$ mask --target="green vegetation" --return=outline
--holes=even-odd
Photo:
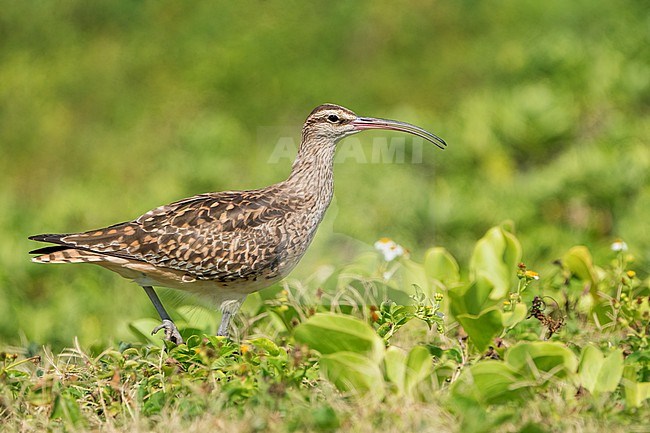
[[[252,295],[240,318],[247,337],[239,340],[210,336],[215,324],[209,320],[195,321],[180,329],[187,343],[178,347],[149,336],[150,320],[137,321],[131,325],[141,342],[123,343],[113,348],[68,349],[58,356],[47,350],[41,355],[3,353],[0,374],[2,414],[9,427],[94,429],[102,425],[110,431],[135,428],[168,431],[217,425],[249,431],[331,431],[341,428],[348,431],[387,431],[399,424],[408,431],[435,429],[481,432],[504,431],[636,431],[646,427],[650,411],[650,288],[628,266],[634,258],[625,251],[612,252],[611,265],[596,267],[587,248],[570,249],[555,272],[543,278],[520,262],[522,247],[506,226],[492,228],[475,246],[469,266],[469,278],[461,278],[456,260],[441,247],[429,250],[422,265],[404,256],[387,263],[380,254],[362,256],[311,289],[297,283]],[[411,297],[399,306],[391,299]]]
[[[648,346],[650,237],[647,220],[650,203],[650,52],[647,5],[643,2],[420,2],[398,7],[392,2],[295,3],[251,1],[186,5],[170,1],[117,2],[76,0],[27,2],[0,1],[0,314],[0,420],[9,431],[102,430],[381,431],[643,431],[649,418],[650,350]],[[283,179],[291,168],[289,157],[270,163],[279,143],[297,143],[302,122],[312,108],[325,101],[341,104],[361,114],[405,120],[435,132],[450,143],[444,152],[425,146],[418,164],[418,143],[406,138],[404,163],[372,162],[378,144],[400,145],[401,135],[365,133],[341,143],[334,202],[307,256],[287,281],[249,298],[238,318],[233,341],[214,337],[217,318],[208,307],[172,292],[163,293],[189,344],[164,350],[159,338],[148,335],[157,315],[139,288],[95,266],[40,266],[28,262],[29,234],[90,229],[129,219],[161,204],[204,191],[256,188]],[[370,245],[387,235],[411,252],[388,262]]]

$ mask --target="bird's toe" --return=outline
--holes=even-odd
[[[184,343],[183,339],[175,324],[171,320],[165,319],[160,325],[153,329],[152,335],[154,335],[164,328],[165,334],[165,339],[174,343],[175,344],[179,345]]]

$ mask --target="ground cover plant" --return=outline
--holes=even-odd
[[[468,2],[417,1],[398,7],[388,1],[301,3],[250,0],[185,4],[173,1],[0,1],[0,431],[464,431],[646,431],[649,417],[647,335],[650,184],[650,49],[647,2],[537,1]],[[306,257],[286,281],[247,299],[231,340],[214,338],[218,317],[210,307],[166,291],[160,294],[185,334],[189,345],[168,348],[149,334],[157,314],[139,288],[97,267],[42,267],[29,262],[27,235],[45,232],[72,232],[130,219],[158,205],[201,192],[256,188],[280,181],[287,176],[305,114],[323,102],[341,103],[361,114],[406,120],[436,132],[450,144],[444,153],[395,134],[369,134],[341,141],[335,169],[335,198]]]
[[[364,255],[310,287],[288,284],[253,296],[239,319],[245,338],[212,337],[215,324],[208,320],[198,329],[195,321],[180,328],[188,344],[177,346],[150,336],[150,320],[135,321],[130,327],[140,341],[112,347],[84,349],[78,345],[59,354],[38,350],[36,354],[3,352],[0,385],[3,423],[11,430],[135,429],[161,431],[206,426],[278,431],[371,431],[402,425],[411,430],[516,431],[642,431],[648,426],[650,390],[650,285],[631,268],[634,257],[622,240],[613,244],[610,262],[597,266],[586,247],[570,248],[558,261],[554,272],[542,276],[522,263],[522,248],[509,223],[492,228],[476,244],[464,278],[460,266],[443,247],[430,248],[421,263],[410,258],[386,256],[386,252],[399,246],[388,241],[378,242],[378,252]],[[423,407],[423,411],[403,414],[405,407]]]

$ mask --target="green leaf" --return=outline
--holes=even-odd
[[[481,278],[488,280],[494,288],[490,294],[490,299],[499,299],[504,297],[510,289],[515,275],[517,265],[521,259],[521,246],[516,237],[503,227],[494,227],[489,230],[482,239],[477,242],[470,261],[470,272],[474,280]]]
[[[640,407],[646,399],[650,399],[650,382],[637,382],[637,367],[633,365],[625,365],[623,373],[623,378],[622,382],[624,387],[626,404],[630,407]]]
[[[625,382],[624,384],[626,404],[631,407],[640,407],[646,399],[650,399],[650,382]]]
[[[515,369],[501,361],[488,360],[480,362],[463,371],[459,378],[452,386],[451,390],[453,396],[472,399],[482,404],[491,404],[509,402],[522,397],[527,389],[518,385],[523,380]]]
[[[385,391],[385,384],[381,370],[376,362],[359,353],[349,352],[338,352],[325,355],[320,358],[320,371],[324,378],[330,381],[340,390],[344,392],[351,392],[358,395],[368,396],[374,400],[380,400],[384,397]]]
[[[467,334],[469,339],[475,346],[478,351],[482,352],[487,349],[497,335],[503,330],[502,320],[502,312],[495,308],[486,311],[477,316],[465,314],[456,316],[456,318]]]
[[[466,285],[465,285],[448,290],[448,294],[451,300],[450,306],[452,314],[455,316],[466,314],[477,316],[488,308],[496,305],[496,302],[489,299],[489,295],[493,289],[493,285],[486,279],[481,278]]]
[[[459,266],[455,259],[445,248],[440,247],[436,247],[428,250],[425,255],[424,265],[424,269],[428,278],[436,279],[446,285],[457,283],[460,279]]]
[[[606,357],[599,373],[597,384],[598,384],[597,391],[602,392],[614,392],[620,382],[623,373],[624,365],[624,359],[622,350],[618,349],[615,349]]]
[[[563,377],[575,372],[578,366],[578,361],[573,352],[560,343],[539,341],[535,342],[520,343],[508,350],[505,355],[505,362],[507,363],[522,374],[531,375],[534,379],[538,378],[540,372],[546,373],[550,373],[557,377]]]
[[[497,335],[503,331],[503,323],[502,313],[496,308],[496,301],[490,300],[489,297],[493,289],[491,282],[486,279],[481,277],[467,285],[448,290],[448,294],[451,300],[450,307],[452,313],[467,333],[470,340],[475,346],[478,351],[484,351],[490,344]]]
[[[592,345],[588,345],[583,350],[580,357],[578,372],[581,386],[588,390],[593,394],[597,384],[598,376],[604,361],[604,356],[599,349]]]
[[[596,396],[604,392],[611,392],[615,391],[622,377],[624,365],[624,358],[621,350],[613,350],[606,359],[598,348],[590,344],[584,348],[581,354],[578,371],[580,380],[582,386]]]
[[[428,350],[423,346],[415,346],[410,351],[406,360],[406,364],[404,385],[404,389],[407,394],[412,394],[417,390],[417,386],[428,378],[430,378],[433,371],[433,365],[431,356]]]
[[[573,276],[585,282],[590,284],[590,291],[594,296],[597,291],[597,285],[598,279],[596,270],[594,266],[592,257],[587,247],[583,246],[575,246],[568,251],[562,258],[562,264],[571,274]]]
[[[386,351],[384,361],[386,379],[397,387],[399,395],[404,394],[405,389],[406,363],[407,355],[404,350],[394,346],[390,346]]]
[[[502,312],[502,324],[504,328],[511,328],[513,327],[522,321],[527,317],[528,311],[526,305],[522,303],[517,303],[514,307],[512,311]]]
[[[295,329],[294,336],[297,341],[305,344],[324,355],[340,352],[353,352],[367,356],[378,362],[383,356],[385,351],[384,342],[368,324],[354,317],[329,313],[320,313],[313,316]]]

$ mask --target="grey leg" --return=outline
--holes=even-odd
[[[228,337],[230,324],[232,317],[236,314],[246,297],[244,294],[240,298],[227,300],[221,303],[222,319],[219,327],[217,332],[217,336],[224,336]]]
[[[230,322],[232,316],[231,312],[223,311],[222,315],[222,319],[219,327],[217,332],[217,336],[224,336],[228,337],[228,333]]]
[[[152,331],[152,336],[162,329],[165,329],[165,339],[176,344],[183,344],[184,342],[177,328],[169,315],[166,311],[152,286],[142,286],[156,309],[162,320],[162,324],[158,326]]]

